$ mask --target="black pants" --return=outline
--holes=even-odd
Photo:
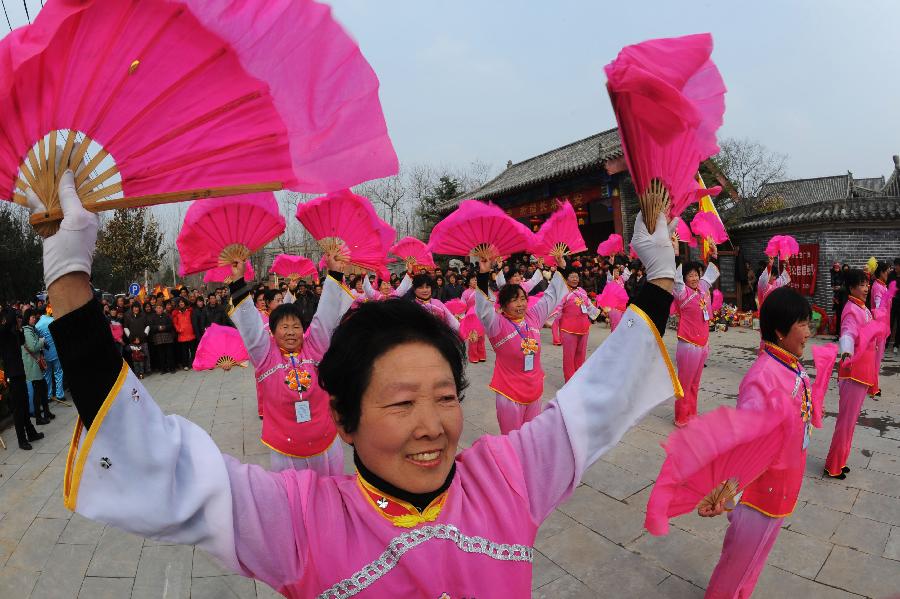
[[[195,351],[195,340],[190,340],[192,341],[177,342],[178,360],[178,366],[185,368],[191,368]]]
[[[48,387],[44,379],[32,381],[34,412],[36,419],[49,419],[50,412],[49,408]]]
[[[29,416],[28,407],[28,397],[25,376],[10,376],[8,379],[10,390],[10,402],[9,407],[13,414],[14,422],[18,443],[21,444],[26,443],[29,436],[34,436],[37,432],[33,425]],[[46,396],[46,384],[44,387]],[[37,414],[37,404],[35,410]]]
[[[161,344],[151,345],[151,360],[156,371],[163,373],[170,372],[175,370],[174,349],[174,343]]]

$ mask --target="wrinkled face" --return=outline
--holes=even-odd
[[[578,286],[580,280],[579,276],[577,272],[571,272],[567,277],[566,281],[570,288],[574,288]]]
[[[502,306],[503,311],[510,319],[517,320],[524,318],[528,305],[527,296],[523,290],[519,289],[516,297]]]
[[[860,300],[864,300],[868,294],[870,285],[868,281],[864,280],[861,284],[857,286],[850,289],[850,295]]]
[[[342,439],[354,447],[363,463],[378,476],[398,487],[412,493],[433,492],[445,482],[453,463],[463,425],[463,415],[450,365],[433,346],[417,342],[397,346],[374,361],[370,383],[362,396],[360,422],[355,432],[349,434],[339,428]]]
[[[685,284],[692,290],[697,290],[699,286],[700,277],[698,272],[695,270],[690,270],[684,277]]]
[[[432,289],[430,285],[426,284],[419,287],[415,288],[414,293],[417,298],[423,301],[428,301],[431,297],[432,293]]]
[[[282,304],[283,300],[283,296],[281,293],[277,293],[269,303],[267,308],[271,311],[275,309]]]
[[[793,324],[790,330],[777,345],[797,356],[802,357],[806,343],[811,334],[809,327],[809,320],[803,320]]]
[[[256,308],[259,310],[265,310],[266,308],[265,297],[261,294],[256,298],[255,302]]]
[[[301,322],[295,317],[291,315],[285,315],[278,323],[273,333],[276,342],[281,349],[290,352],[298,352],[302,349],[303,343],[303,336],[304,330]]]
[[[382,280],[379,286],[379,291],[384,295],[389,295],[392,291],[392,287],[388,281]]]

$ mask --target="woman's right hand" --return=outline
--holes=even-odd
[[[491,260],[483,258],[479,258],[479,271],[482,273],[487,273],[491,271],[492,267]]]
[[[725,501],[721,500],[714,506],[705,505],[701,505],[698,509],[698,515],[702,517],[713,517],[721,515],[725,512]]]
[[[232,280],[235,281],[244,278],[246,267],[246,261],[240,260],[236,260],[231,263],[231,272]]]

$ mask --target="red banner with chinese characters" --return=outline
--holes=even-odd
[[[790,286],[798,291],[801,295],[813,297],[815,290],[817,277],[819,254],[819,244],[800,244],[800,251],[799,256],[790,257],[789,271],[791,279]]]

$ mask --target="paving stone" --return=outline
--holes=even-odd
[[[284,597],[276,592],[270,587],[264,583],[260,581],[256,580],[255,582],[254,580],[257,597],[259,599],[281,599]]]
[[[542,587],[535,590],[533,593],[533,599],[595,599],[597,595],[595,591],[586,586],[571,575],[566,575]]]
[[[872,455],[867,468],[875,471],[887,473],[895,475],[900,475],[900,456],[886,454],[875,452]]]
[[[762,571],[752,596],[767,599],[797,599],[801,598],[818,599],[841,599],[856,598],[860,596],[843,590],[832,588],[772,566],[768,566]]]
[[[133,578],[120,578],[86,577],[83,582],[78,597],[80,599],[122,599],[130,597],[134,581]]]
[[[614,558],[619,547],[610,541],[584,526],[576,526],[558,535],[541,540],[535,543],[535,548],[559,566],[581,579],[585,573],[604,561]]]
[[[847,475],[847,479],[841,482],[847,486],[883,495],[889,495],[900,501],[900,476],[886,474],[866,469],[854,469]]]
[[[54,546],[49,556],[48,563],[38,580],[30,599],[61,599],[76,598],[80,591],[85,574],[92,557],[93,548],[88,546],[58,544]]]
[[[134,578],[140,557],[143,541],[140,537],[109,526],[105,529],[95,550],[94,555],[87,573],[88,576]]]
[[[799,498],[804,501],[842,512],[849,513],[854,502],[859,494],[859,490],[841,485],[841,481],[824,480],[820,478],[808,478],[804,479]]]
[[[538,588],[566,575],[566,571],[536,549],[533,553],[532,589]]]
[[[14,479],[23,480],[33,480],[37,478],[50,463],[54,458],[56,454],[40,453],[32,451],[31,456],[16,472],[13,476]]]
[[[795,510],[793,514],[784,520],[784,525],[790,530],[828,542],[846,515],[844,513],[810,503]]]
[[[195,578],[223,576],[232,574],[223,568],[206,552],[198,548],[194,548],[193,555],[192,572],[191,576]]]
[[[663,568],[696,585],[705,587],[721,553],[721,542],[718,546],[675,528],[671,528],[668,535],[656,537],[645,532],[640,538],[626,546],[630,550],[654,560]]]
[[[782,530],[769,556],[767,563],[787,571],[812,580],[820,570],[834,547],[831,543],[823,541],[788,530]]]
[[[601,461],[608,462],[648,479],[655,481],[664,460],[664,455],[657,453],[651,453],[624,443],[620,443],[601,457]]]
[[[900,525],[900,502],[895,498],[864,491],[861,491],[852,509],[851,513],[877,521],[893,525]]]
[[[703,599],[705,593],[704,589],[688,582],[674,575],[671,575],[658,585],[657,589],[658,597],[666,599]]]
[[[651,485],[653,481],[602,460],[599,460],[585,471],[582,482],[595,489],[617,500],[623,500]]]
[[[39,573],[30,569],[26,569],[15,567],[6,566],[0,569],[0,597],[28,597],[32,591],[39,577]]]
[[[58,542],[65,544],[96,546],[100,539],[105,528],[104,524],[92,521],[78,514],[74,514],[67,524]]]
[[[145,546],[142,551],[135,578],[131,598],[136,599],[148,599],[163,597],[174,599],[190,597],[192,560],[193,548],[188,546]]]
[[[897,562],[836,545],[816,580],[835,587],[869,597],[882,597],[895,596],[900,586],[900,569]]]
[[[835,544],[844,546],[877,556],[882,556],[885,551],[886,545],[890,532],[890,527],[878,522],[850,514],[842,522],[830,540]]]
[[[576,521],[556,509],[541,525],[537,534],[537,539],[544,539],[561,533],[568,529],[578,525]]]
[[[64,520],[54,519],[36,518],[20,540],[15,551],[9,558],[6,565],[35,571],[42,571],[47,560],[60,535],[66,524]]]
[[[883,555],[886,558],[900,561],[900,526],[892,526],[889,535]]]
[[[582,485],[575,490],[570,498],[557,509],[561,511],[583,525],[598,532],[611,541],[624,545],[640,536],[643,530],[644,514],[633,507],[608,497],[586,485]]]
[[[652,596],[658,592],[657,586],[669,576],[668,572],[658,566],[651,560],[633,553],[623,548],[616,548],[612,558],[599,562],[585,572],[573,572],[582,582],[600,595],[608,594],[612,588],[623,596],[634,597],[647,597]]]
[[[253,580],[236,575],[195,578],[191,579],[190,599],[256,599],[257,595]]]

